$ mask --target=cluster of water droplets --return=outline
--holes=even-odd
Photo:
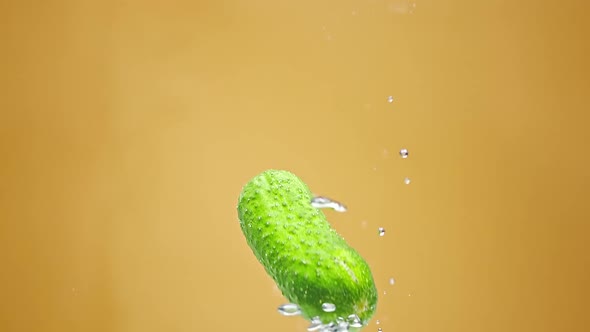
[[[351,328],[359,328],[363,326],[359,317],[354,314],[350,314],[347,318],[339,317],[334,321],[326,323],[322,322],[319,317],[312,318],[311,322],[306,331],[313,332],[347,332]],[[313,207],[319,209],[330,208],[338,212],[343,212],[347,211],[346,206],[341,203],[326,197],[320,196],[314,196],[310,202]],[[297,304],[290,303],[281,305],[278,309],[279,313],[285,316],[297,316],[302,314],[301,310]],[[333,303],[322,303],[322,310],[325,312],[333,312],[337,309]],[[403,148],[399,150],[399,154],[402,159],[407,159],[409,156],[409,149]],[[382,238],[385,234],[385,228],[379,226],[378,235]],[[410,178],[406,177],[403,180],[406,185],[411,183]],[[390,95],[387,99],[388,103],[393,103],[394,97]],[[394,278],[389,278],[389,284],[392,285],[396,284]],[[379,327],[377,332],[382,332],[382,328]],[[380,321],[376,319],[376,324],[379,325]],[[385,290],[382,294],[387,294]]]
[[[404,148],[399,151],[399,153],[401,158],[403,159],[407,159],[409,156],[409,151],[405,148]],[[409,177],[405,177],[404,179],[404,183],[407,185],[411,183],[411,181]]]
[[[313,317],[310,324],[307,329],[308,332],[345,332],[349,331],[349,328],[359,328],[363,326],[360,318],[356,314],[352,314],[344,318],[339,316],[335,321],[327,322],[322,322],[319,317]],[[301,314],[301,310],[296,304],[288,303],[289,304],[284,304],[278,307],[278,312],[285,316],[296,316]],[[322,310],[325,312],[334,312],[336,309],[336,305],[329,303],[322,303]]]
[[[409,150],[404,147],[399,150],[399,155],[403,161],[409,158]],[[384,227],[379,227],[378,230],[378,234],[381,238],[382,237],[384,236],[386,231]],[[403,182],[405,185],[409,185],[411,183],[411,179],[407,176],[403,178]],[[394,278],[392,276],[388,281],[389,285],[393,286],[396,282]],[[388,96],[386,101],[390,104],[394,102],[394,97],[392,96]],[[378,325],[378,327],[377,332],[382,332],[382,328],[379,325],[382,323],[378,320],[376,320],[376,325]],[[386,296],[387,292],[385,289],[382,293]],[[384,157],[388,155],[388,153],[384,153]]]
[[[402,159],[407,159],[409,156],[409,152],[407,148],[403,148],[399,150],[399,154]],[[379,227],[378,230],[378,235],[382,238],[385,234],[385,230],[383,227]],[[411,179],[409,177],[405,177],[403,180],[404,184],[408,185],[411,183]],[[392,96],[388,96],[387,98],[387,102],[389,103],[393,103],[394,99],[394,97]],[[384,156],[388,156],[388,152],[386,149],[384,152]]]

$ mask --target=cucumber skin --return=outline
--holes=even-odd
[[[377,292],[371,271],[364,259],[331,227],[322,211],[311,206],[312,194],[306,184],[291,172],[279,170],[268,170],[258,175],[245,185],[239,198],[238,213],[241,228],[252,251],[287,299],[301,308],[303,317],[307,319],[318,317],[325,323],[335,321],[337,317],[347,318],[350,314],[356,314],[366,326],[377,307]],[[336,311],[327,313],[322,310],[322,303],[332,303],[336,305]]]

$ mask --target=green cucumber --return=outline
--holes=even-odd
[[[367,324],[376,310],[377,300],[377,292],[371,270],[365,261],[328,223],[323,212],[310,204],[313,196],[307,185],[291,172],[280,170],[268,170],[256,176],[245,185],[239,197],[238,214],[241,228],[251,249],[268,274],[272,277],[284,296],[292,303],[298,305],[304,318],[316,323],[318,319],[324,324],[340,321],[349,317],[356,317],[363,326]],[[334,311],[325,312],[326,306],[332,307],[332,303],[336,307]]]

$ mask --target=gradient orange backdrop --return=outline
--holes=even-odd
[[[380,294],[378,311],[367,331],[399,332],[414,331],[588,331],[589,260],[589,81],[588,4],[583,1],[282,1],[3,1],[0,5],[0,331],[265,331],[304,332],[307,324],[303,319],[279,316],[275,307],[285,302],[248,247],[237,223],[236,204],[243,183],[267,168],[291,169],[316,192],[344,202],[350,209],[344,214],[326,210],[330,223],[370,262]],[[410,151],[408,160],[397,156],[401,147]],[[384,237],[377,236],[378,226],[387,229]]]

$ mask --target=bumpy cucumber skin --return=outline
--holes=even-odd
[[[377,302],[377,292],[371,271],[364,259],[329,225],[323,212],[311,206],[312,194],[306,184],[291,172],[280,170],[268,170],[253,178],[243,189],[239,198],[238,213],[241,228],[252,251],[289,301],[299,305],[305,318],[319,317],[324,323],[335,321],[337,317],[347,318],[350,314],[356,314],[365,326],[375,311]],[[329,313],[322,311],[322,303],[331,303],[336,305],[336,311]]]

